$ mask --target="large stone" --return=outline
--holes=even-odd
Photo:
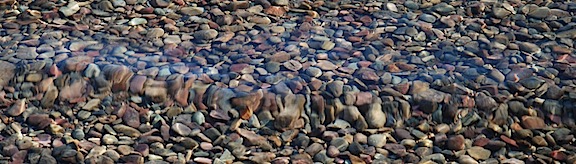
[[[9,84],[10,80],[14,78],[16,66],[13,64],[9,62],[4,61],[0,61],[0,86],[7,86],[5,85]]]

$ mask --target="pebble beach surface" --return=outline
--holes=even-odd
[[[47,0],[0,0],[0,163],[29,163],[36,164],[73,163],[101,164],[116,163],[208,163],[220,164],[243,163],[440,163],[488,164],[576,163],[576,58],[574,52],[576,33],[576,3],[567,1],[481,0],[477,1],[435,0],[370,1],[366,0],[253,0],[87,0],[69,1]]]

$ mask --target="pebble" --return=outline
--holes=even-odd
[[[82,1],[48,1],[44,3],[18,3],[18,10],[7,7],[5,17],[14,20],[0,23],[3,33],[0,43],[3,49],[0,61],[0,102],[5,108],[0,130],[2,134],[3,155],[15,163],[83,163],[236,163],[243,161],[262,163],[496,163],[573,163],[573,148],[569,145],[575,140],[570,128],[575,126],[572,116],[573,85],[575,57],[571,56],[576,30],[571,22],[572,2],[556,1],[550,3],[485,0],[467,3],[435,0],[391,2],[321,1],[295,3],[288,0],[218,1],[191,3],[181,0],[104,0],[93,4]],[[531,152],[516,151],[524,147]]]
[[[485,160],[489,158],[491,154],[491,151],[480,147],[475,146],[468,149],[467,150],[468,155],[473,158],[477,160]]]
[[[128,23],[128,25],[133,26],[142,25],[148,23],[148,21],[146,19],[142,18],[135,18],[131,19]]]

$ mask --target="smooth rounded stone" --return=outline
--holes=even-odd
[[[327,151],[326,149],[326,153],[328,156],[333,158],[338,156],[340,153],[339,147],[338,149],[336,146],[329,145],[331,146],[328,146]]]
[[[508,10],[504,8],[500,8],[496,7],[498,8],[493,8],[492,11],[492,15],[494,15],[494,17],[501,19],[506,17],[512,14],[513,13]]]
[[[549,8],[547,7],[540,7],[528,13],[528,16],[535,18],[541,19],[545,18],[549,16],[551,12]]]
[[[117,150],[120,154],[124,155],[128,155],[129,154],[133,151],[134,151],[134,148],[131,147],[127,145],[122,145],[118,146]]]
[[[133,26],[142,25],[148,23],[148,21],[144,18],[132,18],[128,23],[128,25]]]
[[[114,7],[123,7],[127,5],[126,1],[122,0],[112,0],[112,3]]]
[[[405,7],[412,10],[418,10],[420,6],[419,5],[419,4],[411,0],[407,0],[409,1],[405,1],[404,4]]]
[[[564,143],[571,142],[574,138],[574,136],[570,130],[571,129],[563,128],[559,128],[551,134],[551,135],[557,143]]]
[[[201,112],[194,112],[194,114],[192,116],[192,122],[194,122],[200,125],[203,125],[201,124],[205,123],[206,120],[204,114]]]
[[[301,69],[304,66],[301,63],[295,60],[291,60],[287,61],[282,64],[284,67],[285,68],[292,71],[296,71],[295,72]]]
[[[178,44],[182,43],[182,41],[179,35],[169,35],[165,37],[163,41],[166,44]]]
[[[531,116],[523,116],[521,119],[521,123],[524,128],[529,129],[543,129],[547,126],[546,125],[543,119],[539,117]]]
[[[500,70],[496,69],[492,69],[489,74],[489,78],[490,77],[495,80],[499,82],[503,82],[505,80],[505,76],[504,75]]]
[[[473,158],[468,155],[462,155],[458,158],[458,162],[462,164],[477,164],[480,163]]]
[[[450,150],[454,150],[456,151],[463,150],[465,147],[465,139],[463,135],[454,135],[449,138],[446,143],[446,147]]]
[[[270,27],[270,31],[274,33],[284,33],[286,31],[285,27],[281,26],[272,26],[274,27]]]
[[[331,62],[327,60],[318,60],[315,66],[325,71],[332,71],[338,69],[338,66]]]
[[[36,73],[31,73],[33,74],[28,74],[25,79],[28,82],[40,82],[42,79],[42,74]]]
[[[132,127],[124,125],[118,124],[119,125],[114,125],[113,128],[116,132],[121,133],[128,136],[135,137],[139,137],[142,133],[138,130]]]
[[[323,73],[321,69],[316,67],[310,67],[306,69],[306,74],[307,74],[312,77],[320,77],[322,74]]]
[[[401,144],[408,148],[414,148],[416,146],[417,142],[415,140],[411,139],[405,139],[401,141],[400,144]],[[421,143],[423,142],[418,142]],[[426,145],[425,147],[427,147]]]
[[[536,77],[530,77],[522,80],[520,80],[520,84],[521,84],[525,87],[529,89],[536,89],[544,83],[545,81],[540,79]]]
[[[420,21],[421,20],[429,23],[433,23],[436,22],[437,18],[434,16],[429,14],[425,14],[425,13],[419,16]]]
[[[532,54],[541,52],[541,48],[537,45],[533,43],[527,42],[522,42],[518,43],[518,45],[520,50],[528,53],[532,53]]]
[[[339,97],[343,94],[343,90],[344,82],[340,81],[334,81],[332,82],[327,84],[327,91],[334,97]]]
[[[312,143],[310,146],[306,147],[305,152],[312,156],[314,156],[321,151],[324,150],[324,146],[322,144],[316,143]]]
[[[81,129],[74,129],[74,131],[72,133],[72,137],[75,139],[81,140],[85,138],[85,134],[83,130]]]
[[[181,123],[176,123],[172,125],[171,129],[175,132],[181,136],[187,136],[191,134],[192,133],[192,129],[191,129],[187,126]]]
[[[322,49],[327,50],[332,50],[336,45],[337,44],[331,41],[324,41],[321,46]]]
[[[165,33],[164,29],[160,28],[152,28],[148,30],[146,34],[146,37],[151,39],[154,38],[158,38],[162,37]]]
[[[330,146],[334,146],[335,147],[340,151],[345,151],[347,150],[349,145],[348,141],[344,138],[340,137],[336,138],[335,138],[330,141]]]
[[[117,139],[114,135],[106,134],[102,137],[102,143],[108,145],[116,144],[118,141],[118,137]]]
[[[76,13],[81,9],[79,4],[77,3],[79,2],[71,1],[65,6],[60,7],[59,11],[66,17],[71,16]]]
[[[537,146],[544,147],[548,146],[548,144],[545,138],[541,136],[535,136],[530,140],[532,140],[532,144],[533,143]]]
[[[197,39],[202,40],[210,40],[215,39],[218,35],[218,31],[217,31],[213,29],[206,29],[208,30],[203,30],[197,31],[194,33],[194,37]]]
[[[387,141],[387,139],[386,135],[382,134],[373,134],[369,136],[367,142],[368,140],[368,145],[373,146],[377,148],[381,148],[385,146]]]
[[[440,3],[434,6],[433,7],[432,9],[442,15],[447,15],[456,10],[454,7],[455,6],[450,5],[446,3],[442,2],[443,3]]]
[[[152,7],[160,8],[164,8],[169,6],[170,4],[170,0],[153,0],[149,1],[149,2]]]
[[[436,154],[432,154],[424,157],[423,156],[421,162],[426,161],[432,161],[436,163],[441,163],[446,162],[446,158],[443,154],[439,153],[434,153]]]
[[[481,147],[475,146],[468,149],[467,150],[468,155],[469,155],[473,158],[477,160],[485,160],[489,158],[490,158],[491,152],[492,151],[483,148]]]
[[[7,115],[15,117],[21,115],[26,109],[26,100],[25,98],[19,101],[16,101],[11,107],[7,109],[6,113]]]
[[[91,116],[91,112],[83,110],[81,112],[80,110],[77,114],[78,119],[82,120],[86,120],[87,119]]]
[[[193,16],[202,15],[200,14],[204,13],[205,9],[202,7],[182,7],[184,8],[180,8],[179,12],[183,14],[190,15],[188,16]]]
[[[480,92],[476,97],[475,100],[476,106],[479,110],[484,111],[492,111],[493,109],[498,107],[498,104],[495,99],[489,96],[484,93]]]

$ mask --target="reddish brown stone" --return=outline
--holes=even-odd
[[[546,125],[543,119],[539,117],[529,116],[523,116],[521,122],[523,127],[527,129],[542,129],[546,127]]]
[[[147,77],[145,76],[138,75],[138,76],[133,77],[130,82],[130,90],[132,93],[141,94],[143,93],[144,82],[145,83],[147,79]]]
[[[457,135],[450,137],[446,143],[447,148],[451,150],[457,150],[455,151],[463,150],[465,147],[465,143],[464,145],[465,140],[464,136],[460,135]]]

